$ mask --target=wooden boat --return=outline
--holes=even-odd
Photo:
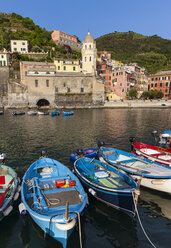
[[[74,113],[74,111],[66,111],[68,112],[64,111],[62,112],[63,116],[67,116],[75,114]]]
[[[90,149],[81,150],[83,149],[78,149],[77,152],[75,152],[70,155],[70,159],[74,161],[75,161],[81,156],[92,158],[98,156],[98,149],[92,148],[88,148]]]
[[[21,111],[13,111],[13,113],[12,113],[14,116],[19,115],[25,115],[25,112]]]
[[[171,150],[169,150],[162,148],[138,142],[136,142],[132,144],[133,148],[133,153],[137,155],[148,159],[164,165],[169,166],[171,167]]]
[[[37,111],[28,111],[27,113],[29,116],[33,116],[37,115]]]
[[[38,111],[37,113],[38,117],[40,115],[49,115],[49,112],[47,111]]]
[[[171,194],[171,168],[169,167],[152,161],[127,152],[125,151],[119,150],[114,148],[101,146],[100,149],[100,154],[102,157],[103,161],[104,161],[116,167],[121,169],[129,174],[131,174],[134,178],[138,179],[141,178],[141,185],[143,186],[151,189],[160,191]]]
[[[50,113],[51,118],[52,117],[55,116],[60,115],[60,111],[54,111]]]
[[[15,171],[10,167],[4,164],[3,165],[4,154],[1,154],[0,157],[0,199],[0,221],[5,217],[9,215],[13,209],[13,205],[16,200],[18,199],[19,195],[20,188],[19,184],[19,180]]]
[[[80,221],[80,215],[84,209],[87,204],[87,195],[84,190],[80,182],[76,176],[65,166],[59,162],[53,159],[43,157],[38,160],[31,165],[25,174],[23,178],[22,186],[21,191],[21,196],[22,202],[19,207],[20,208],[20,212],[27,211],[38,226],[55,239],[62,243],[64,248],[67,246],[67,240],[71,234],[75,226],[78,218]]]
[[[111,206],[116,208],[127,212],[134,215],[135,209],[135,204],[137,204],[138,196],[137,187],[137,183],[132,179],[128,175],[122,171],[120,171],[116,168],[101,162],[99,160],[83,157],[74,162],[74,170],[76,174],[82,182],[88,192],[90,192],[94,197]]]

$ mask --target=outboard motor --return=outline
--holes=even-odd
[[[134,150],[134,148],[133,144],[136,140],[136,138],[134,137],[130,137],[129,140],[131,144],[131,152],[135,151]]]
[[[98,141],[98,147],[100,150],[100,147],[105,146],[105,142],[103,141]]]
[[[77,149],[77,152],[78,156],[83,156],[83,149]]]
[[[0,162],[4,163],[4,162],[6,158],[6,154],[5,153],[1,153],[3,154],[0,154]]]
[[[153,130],[152,133],[151,133],[154,138],[156,143],[160,142],[159,141],[159,132],[157,130]]]
[[[46,149],[42,149],[41,152],[41,157],[47,157],[47,153]]]

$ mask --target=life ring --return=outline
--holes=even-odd
[[[55,223],[55,225],[59,230],[66,231],[71,229],[75,226],[76,222],[76,221],[74,218],[73,220],[65,224],[57,223]]]
[[[77,183],[73,180],[70,181],[70,186],[75,186],[76,184]]]

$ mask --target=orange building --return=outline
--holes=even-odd
[[[81,49],[81,44],[78,40],[77,37],[63,32],[59,30],[54,30],[51,35],[53,41],[58,45],[67,45],[74,49],[79,50]]]
[[[169,99],[167,98],[171,96],[171,71],[163,71],[159,72],[150,76],[150,79],[149,90],[159,90],[157,91],[161,90],[163,92],[164,96],[164,98]]]

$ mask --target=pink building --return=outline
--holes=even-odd
[[[63,32],[59,30],[54,30],[51,35],[53,41],[58,45],[68,45],[72,48],[78,50],[82,49],[81,48],[81,44],[78,40],[76,36],[73,36],[69,34]]]

